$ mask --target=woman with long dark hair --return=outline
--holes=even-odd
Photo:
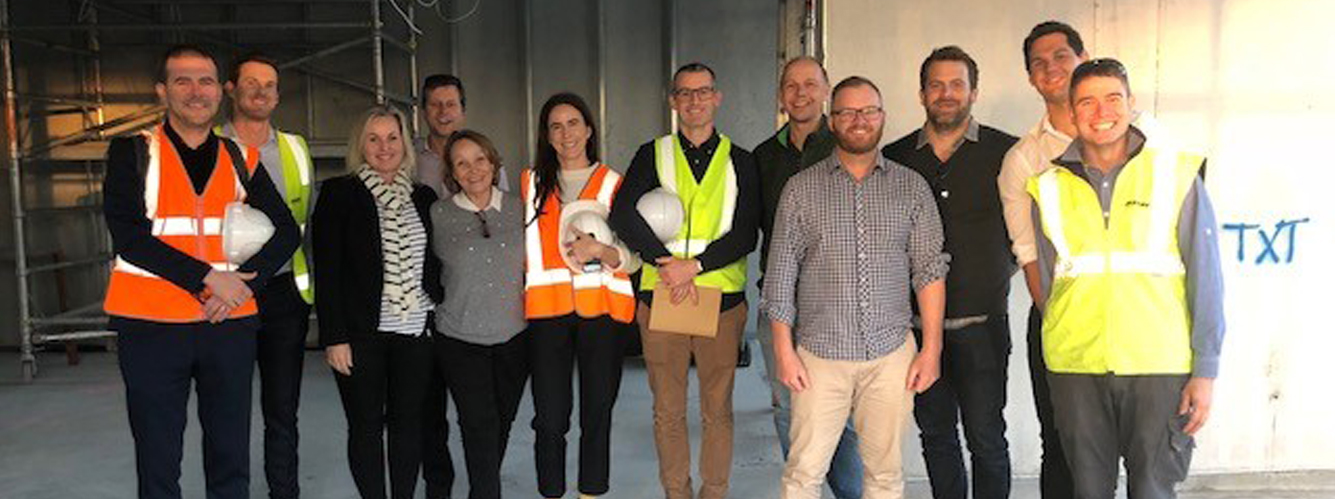
[[[596,126],[587,104],[577,94],[561,93],[550,97],[540,111],[535,164],[521,173],[521,191],[525,208],[525,247],[526,259],[525,314],[529,321],[536,464],[539,492],[546,498],[561,498],[566,492],[565,464],[566,440],[573,404],[572,380],[574,367],[579,368],[580,402],[579,491],[582,497],[595,497],[608,492],[611,419],[620,384],[624,341],[619,323],[631,323],[636,300],[627,274],[639,268],[640,261],[612,236],[605,220],[622,177],[599,160]]]

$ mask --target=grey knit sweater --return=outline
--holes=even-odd
[[[484,237],[483,226],[475,211],[461,207],[449,196],[432,205],[431,216],[434,230],[432,249],[442,262],[441,281],[444,288],[444,301],[435,308],[436,325],[439,332],[449,337],[480,345],[494,345],[510,340],[526,327],[523,303],[524,242],[523,207],[517,196],[493,190],[493,195],[501,194],[500,211],[485,206],[483,211],[488,237]]]

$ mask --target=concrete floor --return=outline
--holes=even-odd
[[[80,367],[65,366],[63,354],[47,353],[40,355],[42,370],[34,384],[26,385],[19,380],[17,353],[0,353],[0,499],[133,498],[135,483],[132,443],[124,408],[124,393],[113,353],[85,353]],[[345,462],[345,423],[331,376],[318,352],[308,353],[300,414],[302,488],[305,498],[355,499],[356,495]],[[769,408],[769,395],[758,363],[738,372],[735,394],[735,446],[731,497],[741,499],[778,497],[777,485],[782,466]],[[612,488],[609,498],[661,498],[652,437],[651,402],[643,363],[633,358],[627,362],[614,422]],[[1194,477],[1184,487],[1183,499],[1300,499],[1335,498],[1335,473],[1312,473]],[[515,427],[503,471],[504,489],[510,497],[536,497],[532,458],[531,403],[524,401]],[[187,432],[182,484],[187,498],[203,498],[198,422],[192,417]],[[255,419],[252,443],[252,497],[267,496],[259,457],[261,421]],[[457,432],[451,432],[457,474],[455,498],[467,496]],[[1038,498],[1037,481],[1031,477],[1016,477],[1013,494],[1014,498]],[[921,477],[909,477],[909,498],[929,498],[931,493]],[[919,459],[916,438],[906,439],[906,459]],[[573,487],[576,459],[572,445],[569,475]],[[692,434],[699,438],[698,417],[692,417]]]

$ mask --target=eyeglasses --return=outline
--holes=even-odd
[[[672,94],[674,98],[685,101],[693,98],[701,100],[711,97],[716,90],[713,86],[710,86],[692,89],[684,88],[678,88],[673,90]]]
[[[831,115],[837,120],[843,122],[852,122],[856,116],[860,116],[865,120],[870,122],[879,118],[884,113],[883,108],[876,106],[870,106],[858,109],[846,109],[832,110]]]
[[[481,231],[483,238],[489,239],[491,236],[487,222],[487,221],[482,212],[483,211],[475,211],[474,213],[481,225]]]

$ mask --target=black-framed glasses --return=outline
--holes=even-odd
[[[685,88],[677,88],[672,91],[672,95],[679,100],[691,100],[692,98],[701,100],[706,99],[712,96],[716,90],[714,86],[707,86],[693,89]]]
[[[480,223],[481,227],[481,231],[483,238],[490,238],[491,236],[486,218],[481,211],[475,211],[474,213]]]
[[[876,106],[869,106],[864,108],[854,109],[840,109],[832,111],[831,114],[837,121],[846,122],[851,122],[855,117],[860,116],[865,120],[869,122],[873,121],[880,117],[884,111],[882,107]]]

